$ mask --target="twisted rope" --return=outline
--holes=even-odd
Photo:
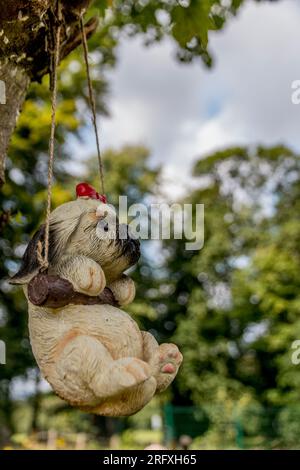
[[[50,224],[51,202],[53,176],[54,156],[56,121],[57,97],[57,70],[59,63],[60,41],[62,22],[61,0],[57,0],[57,9],[54,40],[54,49],[51,56],[50,85],[51,95],[51,124],[49,142],[49,156],[48,173],[47,196],[45,223],[44,248],[44,256],[43,253],[43,246],[40,240],[37,245],[37,258],[40,265],[40,271],[44,271],[48,269],[49,265],[49,240]],[[80,15],[79,22],[82,39],[88,85],[89,95],[89,100],[92,113],[92,119],[95,135],[97,151],[101,189],[103,194],[105,194],[103,165],[102,161],[96,115],[96,107],[90,72],[88,57],[88,48],[86,34],[83,21],[83,15]]]
[[[39,262],[41,271],[45,271],[49,265],[49,241],[50,221],[51,205],[52,185],[53,177],[54,155],[56,120],[57,98],[57,70],[59,62],[60,41],[61,31],[61,5],[59,0],[57,2],[57,22],[55,29],[54,50],[51,56],[50,84],[51,96],[51,124],[49,142],[49,158],[48,171],[47,198],[46,209],[45,224],[44,247],[44,257],[42,253],[43,247],[41,242],[39,240],[37,247],[37,258]]]

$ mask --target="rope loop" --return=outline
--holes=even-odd
[[[57,0],[56,5],[56,11],[54,12],[52,21],[54,30],[53,40],[54,44],[53,50],[50,50],[50,80],[51,102],[51,122],[49,142],[48,184],[47,189],[47,197],[45,223],[44,244],[39,242],[37,246],[37,257],[40,267],[41,273],[49,268],[49,240],[50,224],[51,202],[53,176],[54,156],[56,121],[57,97],[57,72],[60,56],[61,31],[62,25],[62,12],[61,1]],[[86,34],[83,19],[83,11],[79,16],[79,24],[82,40],[88,85],[89,95],[89,101],[92,113],[92,121],[94,129],[96,142],[99,170],[101,190],[103,195],[105,194],[104,185],[104,176],[102,159],[101,155],[96,113],[96,105],[90,72],[88,57],[88,47]]]
[[[54,49],[51,53],[50,72],[51,107],[51,122],[49,142],[49,154],[48,173],[47,196],[44,241],[44,255],[43,252],[43,247],[41,242],[38,243],[37,250],[37,256],[40,266],[40,271],[44,271],[48,269],[49,263],[49,238],[50,224],[51,200],[53,176],[54,156],[56,121],[57,97],[57,70],[59,62],[60,44],[62,21],[62,13],[60,0],[57,0],[56,7],[56,11],[54,16],[56,20],[54,26],[55,30],[54,39]]]

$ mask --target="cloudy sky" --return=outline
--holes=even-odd
[[[179,64],[174,57],[175,47],[171,41],[166,41],[147,48],[143,46],[141,38],[126,39],[118,49],[118,65],[110,74],[111,95],[109,101],[111,117],[100,121],[102,148],[119,147],[126,143],[143,143],[151,149],[152,163],[163,163],[169,191],[174,187],[179,188],[179,181],[185,182],[195,159],[215,150],[230,145],[256,143],[273,144],[281,141],[300,150],[300,105],[293,105],[291,101],[291,82],[300,78],[300,6],[298,0],[282,0],[278,3],[256,4],[251,0],[241,9],[239,15],[231,20],[223,31],[210,35],[210,47],[216,63],[212,70],[207,70],[200,62],[190,65]],[[92,152],[91,143],[84,150],[85,154]]]

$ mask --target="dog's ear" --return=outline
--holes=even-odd
[[[76,213],[69,217],[68,218],[68,213],[58,211],[51,214],[49,233],[49,243],[48,260],[50,265],[60,257],[66,248],[73,234],[80,224],[82,214]],[[42,225],[32,238],[29,243],[23,257],[20,269],[9,281],[12,284],[27,284],[39,271],[40,267],[37,255],[38,242],[41,242],[42,246],[42,256],[44,256],[45,225]]]
[[[44,256],[44,247],[45,229],[45,225],[42,225],[32,238],[29,243],[23,256],[21,266],[18,272],[9,280],[10,284],[27,284],[39,271],[40,266],[38,260],[37,253],[38,243],[41,242],[42,246],[42,256]],[[50,230],[49,235],[49,252],[48,256],[49,262],[50,264],[55,254],[54,235],[53,231]]]

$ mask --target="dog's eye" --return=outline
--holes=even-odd
[[[109,228],[108,224],[106,223],[103,228],[105,232],[108,232]]]

